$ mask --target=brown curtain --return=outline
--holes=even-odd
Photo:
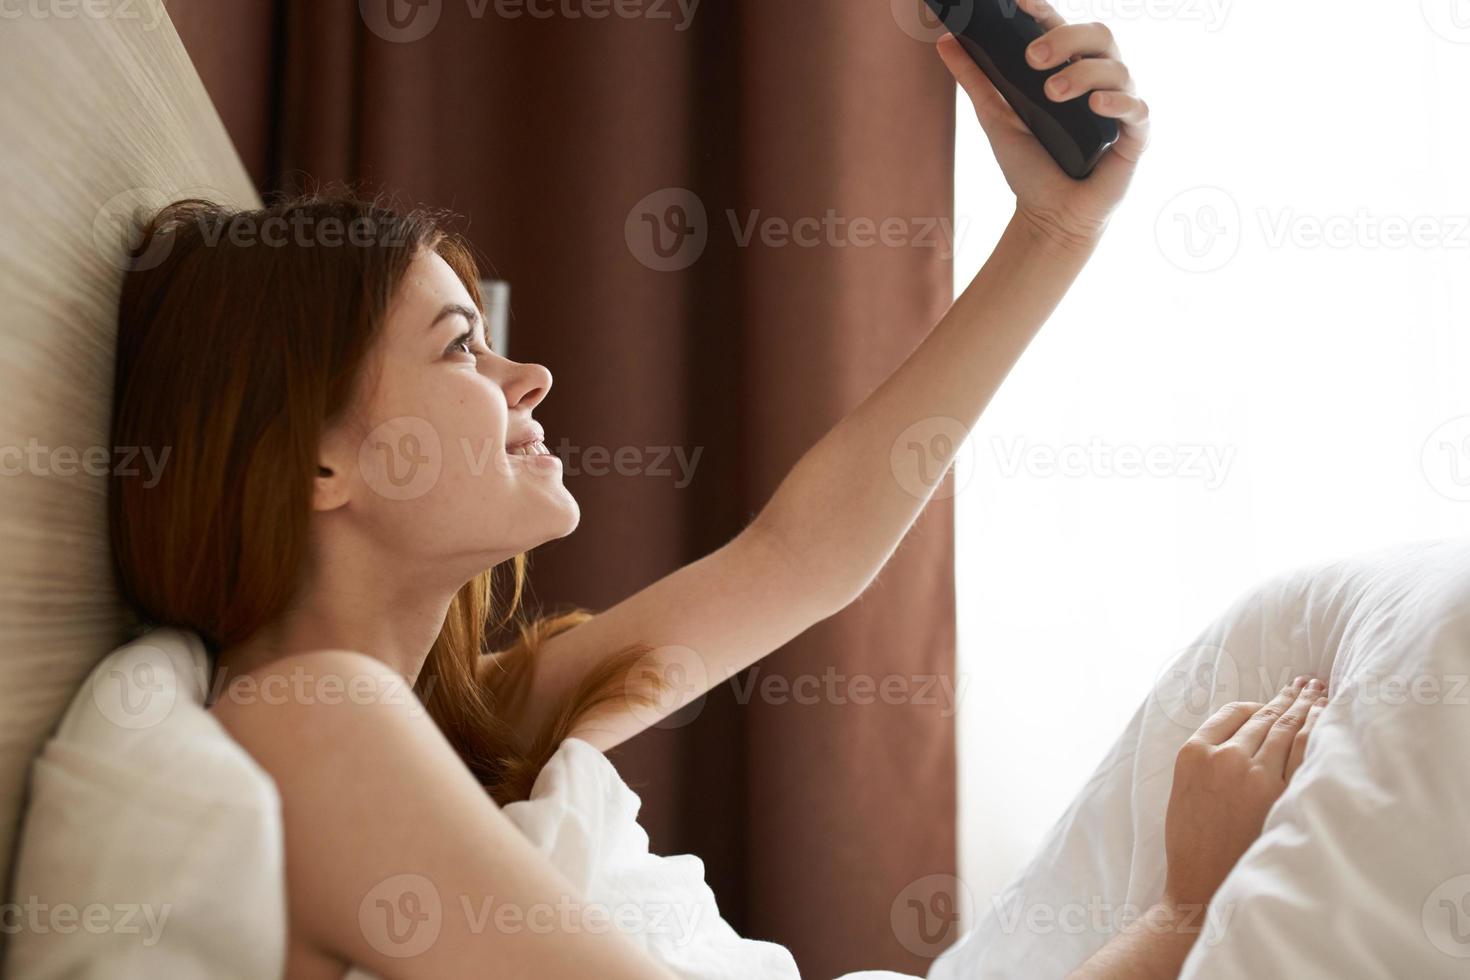
[[[536,551],[531,564],[535,603],[603,608],[723,543],[755,514],[799,455],[898,365],[948,306],[952,267],[944,237],[923,228],[952,214],[953,84],[931,48],[902,29],[891,0],[704,0],[689,20],[673,0],[644,0],[630,18],[611,2],[400,2],[399,12],[433,20],[384,21],[350,3],[176,0],[169,7],[263,190],[299,186],[305,178],[360,180],[466,216],[463,228],[512,288],[511,357],[547,364],[555,386],[538,411],[584,515],[577,533]],[[915,880],[956,872],[955,719],[920,691],[927,678],[954,674],[953,507],[934,500],[867,595],[672,721],[613,753],[644,802],[642,817],[656,851],[700,854],[724,914],[742,934],[788,945],[809,978],[880,967],[922,974],[938,947],[913,941],[903,921]],[[752,219],[769,231],[804,218],[828,223],[813,245],[740,240]],[[920,239],[907,245],[865,245],[836,220],[900,221]],[[707,230],[665,259],[654,245],[675,246],[680,220],[696,223],[702,206]],[[862,685],[892,677],[919,696],[897,704]],[[585,454],[596,446],[636,463],[603,471]],[[686,486],[670,450],[698,461]]]

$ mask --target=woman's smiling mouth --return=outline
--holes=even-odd
[[[510,455],[528,456],[535,455],[550,455],[550,451],[541,440],[537,440],[512,447],[507,448],[506,452]]]
[[[514,441],[506,441],[506,454],[523,456],[538,455],[550,455],[549,449],[544,444],[545,433],[543,427],[538,423],[531,421],[527,429]]]

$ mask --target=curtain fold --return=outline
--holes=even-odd
[[[309,179],[358,181],[397,192],[402,202],[453,208],[493,276],[511,281],[510,357],[547,364],[556,380],[538,411],[584,515],[575,534],[537,550],[530,561],[533,604],[603,608],[727,541],[756,513],[800,454],[895,369],[950,303],[954,85],[929,45],[903,29],[902,0],[708,0],[689,9],[673,3],[483,3],[465,0],[375,6],[286,0],[276,6],[270,72],[279,88],[261,157],[264,189],[297,188]],[[935,499],[865,597],[667,723],[612,753],[644,802],[642,818],[656,851],[698,853],[725,915],[742,934],[786,944],[810,978],[879,967],[921,974],[938,949],[906,941],[902,896],[914,880],[956,873],[955,716],[917,690],[955,677],[952,503]],[[205,70],[229,45],[179,25],[218,102],[249,100],[222,72]],[[898,704],[867,695],[867,680],[897,679],[910,696]],[[908,241],[876,244],[853,223],[889,221]]]

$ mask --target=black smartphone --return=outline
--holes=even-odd
[[[1047,70],[1034,69],[1026,60],[1026,48],[1046,32],[1035,18],[1019,8],[1017,0],[924,0],[956,38],[1059,165],[1071,178],[1084,179],[1119,137],[1118,122],[1091,111],[1085,94],[1064,102],[1054,102],[1044,92],[1045,81],[1068,65],[1064,63]]]

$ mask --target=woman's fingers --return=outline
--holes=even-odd
[[[1105,24],[1098,22],[1076,24],[1059,23],[1029,45],[1026,53],[1028,64],[1037,69],[1048,69],[1066,63],[1074,58],[1106,58],[1121,61],[1121,52],[1111,29]]]
[[[1134,85],[1128,68],[1120,61],[1109,58],[1085,58],[1050,76],[1045,84],[1046,95],[1054,101],[1068,101],[1091,91],[1119,91],[1129,93],[1134,92]]]
[[[1089,106],[1100,115],[1116,119],[1121,123],[1119,137],[1108,156],[1126,162],[1129,167],[1136,166],[1149,146],[1151,135],[1151,125],[1149,107],[1141,98],[1122,92],[1093,92],[1089,100]],[[1105,158],[1100,166],[1110,169],[1118,165]]]
[[[1135,166],[1150,142],[1150,108],[1137,94],[1137,88],[1110,27],[1102,23],[1067,24],[1052,11],[1046,18],[1037,17],[1049,30],[1028,47],[1026,55],[1029,64],[1038,69],[1067,65],[1048,79],[1045,90],[1052,101],[1065,102],[1088,93],[1088,105],[1094,112],[1122,123],[1113,155]],[[1103,167],[1118,170],[1117,162],[1104,162]],[[1021,6],[1031,12],[1027,4]]]
[[[1285,770],[1285,779],[1289,781],[1303,762],[1310,735],[1317,723],[1318,719],[1328,702],[1327,697],[1319,697],[1311,706],[1302,726],[1293,739]]]
[[[1134,95],[1117,91],[1094,91],[1090,97],[1089,106],[1099,114],[1116,119],[1137,131],[1140,135],[1146,132],[1149,121],[1149,109],[1144,100]]]
[[[1243,723],[1262,707],[1260,703],[1248,702],[1234,702],[1225,705],[1216,711],[1196,732],[1191,741],[1201,742],[1213,746],[1221,745],[1240,728]]]
[[[1283,715],[1296,699],[1299,692],[1305,688],[1300,678],[1296,682],[1285,688],[1244,722],[1240,727],[1225,743],[1242,751],[1248,757],[1253,757],[1260,749],[1268,732],[1278,719]]]
[[[1284,774],[1296,736],[1302,731],[1311,708],[1322,695],[1321,681],[1314,680],[1300,689],[1291,703],[1277,718],[1267,731],[1261,744],[1255,755],[1255,760],[1270,771]]]

